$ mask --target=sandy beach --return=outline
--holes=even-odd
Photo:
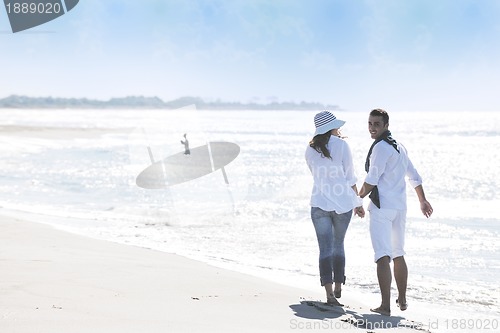
[[[315,276],[317,270],[304,270],[303,264],[312,265],[311,261],[294,260],[294,266],[306,275],[308,282],[280,279],[273,281],[218,267],[169,253],[205,253],[221,258],[237,259],[265,269],[283,272],[283,267],[275,264],[306,251],[314,259],[317,250],[314,237],[304,241],[304,234],[312,231],[308,219],[302,221],[300,217],[304,209],[299,199],[289,201],[300,209],[281,211],[278,217],[267,215],[268,202],[246,206],[240,201],[239,213],[243,216],[238,223],[227,224],[205,220],[201,223],[185,220],[170,226],[164,210],[158,210],[157,219],[145,220],[141,214],[152,210],[155,197],[149,192],[142,197],[140,192],[130,190],[129,171],[121,168],[128,161],[118,159],[119,153],[130,144],[126,135],[131,123],[114,124],[119,115],[102,122],[101,127],[91,126],[100,113],[96,111],[91,118],[87,113],[73,116],[82,127],[64,123],[35,126],[16,121],[0,126],[0,134],[4,155],[3,201],[0,207],[0,333],[157,332],[288,332],[292,331],[385,332],[449,332],[472,320],[472,329],[460,332],[475,332],[477,327],[497,327],[495,296],[488,287],[486,296],[480,289],[473,291],[474,301],[490,307],[487,312],[470,311],[471,300],[465,297],[461,285],[452,279],[460,276],[454,269],[461,266],[459,253],[451,253],[452,263],[440,262],[449,279],[430,282],[426,273],[417,273],[416,258],[412,259],[411,288],[415,297],[410,297],[408,310],[402,313],[394,303],[396,292],[393,285],[392,317],[382,316],[369,311],[380,303],[378,288],[369,284],[376,280],[375,266],[369,261],[365,270],[357,268],[356,236],[349,240],[351,273],[340,300],[344,308],[324,305],[325,295]],[[461,249],[470,232],[464,229],[460,243],[448,243],[449,228],[438,221],[431,224],[414,224],[410,241],[423,235],[433,242],[426,243],[429,253],[448,252],[448,247]],[[166,242],[177,242],[177,247],[164,252],[81,236],[94,227],[87,235],[110,240],[153,248]],[[351,237],[363,233],[364,223],[354,220],[350,232]],[[300,199],[305,191],[298,185],[299,192],[286,192]],[[410,253],[417,253],[421,243],[410,244]],[[495,245],[490,238],[478,237],[478,242]],[[246,148],[267,152],[261,145],[254,144]],[[452,302],[439,300],[451,291]],[[291,198],[277,197],[275,204]],[[446,237],[434,239],[438,230]],[[164,196],[159,196],[160,207],[164,207]],[[253,216],[261,211],[263,222]],[[291,176],[296,172],[292,169],[284,174]],[[291,252],[290,244],[301,251]],[[425,261],[425,267],[437,263]],[[266,261],[252,261],[265,256]],[[487,253],[496,253],[493,246]],[[469,248],[477,243],[469,241]],[[185,248],[192,251],[176,252]],[[279,223],[283,215],[286,222]],[[83,119],[93,119],[87,124]]]
[[[2,276],[0,280],[0,333],[132,332],[272,332],[324,330],[350,331],[355,330],[365,331],[371,327],[395,327],[412,323],[401,316],[386,317],[373,314],[358,300],[347,297],[340,299],[347,305],[343,308],[326,306],[319,302],[323,296],[320,288],[317,293],[290,287],[243,274],[214,267],[178,256],[142,248],[86,238],[55,229],[46,225],[0,216],[0,269]]]

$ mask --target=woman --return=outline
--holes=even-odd
[[[314,182],[310,203],[311,207],[311,217],[316,233],[320,252],[319,259],[320,282],[325,289],[327,296],[327,303],[341,306],[337,299],[341,297],[341,284],[345,282],[345,264],[344,241],[345,235],[352,216],[353,208],[357,207],[356,212],[360,217],[364,216],[364,211],[361,200],[357,196],[356,180],[353,167],[351,151],[348,145],[339,135],[338,130],[346,122],[336,118],[330,111],[324,111],[315,115],[314,120],[316,130],[313,138],[310,142],[305,155],[307,164],[312,174]]]

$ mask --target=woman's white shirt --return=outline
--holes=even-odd
[[[331,136],[327,146],[331,159],[324,156],[309,145],[306,150],[305,157],[308,166],[312,174],[314,182],[310,202],[311,207],[318,207],[326,211],[334,211],[339,215],[361,205],[360,199],[356,195],[352,187],[358,181],[355,177],[351,151],[347,142],[342,139],[335,136]]]

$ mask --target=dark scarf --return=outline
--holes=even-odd
[[[398,148],[396,140],[392,138],[391,133],[388,129],[378,138],[374,141],[370,148],[366,159],[365,166],[365,171],[368,173],[370,165],[370,157],[372,153],[372,151],[375,145],[381,141],[384,141],[391,145],[399,154],[399,148]],[[372,190],[369,195],[369,197],[374,204],[379,208],[380,208],[380,203],[379,194],[377,186],[375,186]]]

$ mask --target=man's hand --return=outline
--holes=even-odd
[[[359,197],[362,198],[363,198],[369,194],[375,186],[376,185],[367,184],[369,183],[364,182],[359,192]]]
[[[420,207],[423,214],[428,218],[432,215],[433,211],[433,209],[431,205],[427,200],[424,200],[420,202]]]
[[[420,207],[423,214],[428,218],[432,215],[433,211],[433,209],[431,205],[426,199],[424,191],[422,185],[418,185],[415,189],[416,192],[420,203]]]

